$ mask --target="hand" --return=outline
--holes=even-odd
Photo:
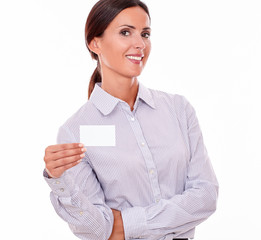
[[[117,210],[112,209],[112,210],[114,217],[114,221],[113,228],[110,238],[107,240],[124,240],[124,231],[123,222],[121,214],[121,212]]]
[[[83,144],[75,143],[70,143],[68,144],[60,144],[48,146],[45,150],[45,154],[44,159],[46,166],[47,171],[51,178],[52,177],[57,178],[61,176],[64,172],[66,170],[78,164],[82,159],[85,156],[84,153],[86,150],[86,148],[83,148]]]

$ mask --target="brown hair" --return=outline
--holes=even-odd
[[[87,47],[90,52],[92,58],[97,60],[97,66],[92,75],[89,83],[88,96],[88,100],[92,92],[96,83],[102,81],[100,71],[100,66],[99,62],[98,55],[93,52],[88,48],[88,44],[91,42],[94,37],[101,37],[108,26],[119,13],[123,10],[130,7],[140,6],[148,15],[150,17],[149,11],[147,7],[144,3],[139,0],[99,0],[93,7],[90,12],[87,19],[85,27],[85,42]]]

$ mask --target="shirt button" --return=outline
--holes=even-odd
[[[143,146],[145,146],[145,143],[143,142],[140,144]]]
[[[64,192],[64,188],[60,188],[60,191],[63,192]]]
[[[154,170],[152,168],[149,172],[151,175],[154,174]]]
[[[157,204],[160,200],[161,199],[156,199]]]
[[[133,117],[131,117],[131,121],[135,121],[135,118]]]
[[[54,182],[57,184],[60,184],[60,182],[58,181]]]
[[[81,217],[83,215],[83,211],[81,211],[80,213]]]

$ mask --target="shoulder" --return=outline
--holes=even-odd
[[[95,117],[98,113],[92,102],[88,100],[85,104],[81,106],[78,110],[67,119],[59,128],[57,136],[57,143],[64,143],[79,142],[80,138],[79,133],[79,126],[82,125],[89,124]]]
[[[159,103],[164,103],[177,109],[182,110],[180,109],[185,109],[189,103],[189,102],[186,97],[180,94],[174,93],[165,92],[165,91],[148,88],[149,92],[150,91],[153,98],[156,104]]]
[[[189,118],[190,120],[191,116],[195,115],[195,111],[193,107],[187,99],[186,97],[180,94],[175,93],[171,93],[159,90],[152,89],[148,89],[151,93],[154,100],[155,104],[159,109],[163,109],[163,112],[169,111],[182,125],[186,125]]]
[[[61,128],[65,128],[69,129],[82,123],[82,122],[92,118],[95,114],[97,112],[96,109],[91,101],[89,101],[89,100],[85,103],[74,113],[62,124]]]

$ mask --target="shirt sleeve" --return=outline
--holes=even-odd
[[[50,196],[53,207],[54,206],[55,210],[60,217],[69,224],[69,226],[74,234],[81,239],[100,240],[106,240],[110,237],[112,230],[114,218],[111,210],[105,203],[105,199],[104,194],[93,170],[86,160],[87,154],[85,159],[80,163],[74,167],[65,171],[61,177],[55,179],[49,178],[46,172],[43,173],[46,181],[52,190]],[[57,143],[65,143],[76,142],[68,130],[61,127],[58,134]]]
[[[206,150],[204,144],[202,135],[196,115],[192,106],[187,102],[185,98],[182,98],[183,104],[183,112],[181,109],[180,104],[177,108],[177,117],[183,132],[187,136],[185,136],[190,153],[190,160],[187,171],[187,177],[184,192],[180,195],[176,195],[169,199],[162,199],[158,202],[145,207],[135,207],[124,209],[122,212],[122,216],[124,225],[125,239],[141,238],[150,239],[158,239],[169,234],[174,234],[175,237],[184,236],[184,233],[188,232],[215,212],[218,194],[218,183]]]

